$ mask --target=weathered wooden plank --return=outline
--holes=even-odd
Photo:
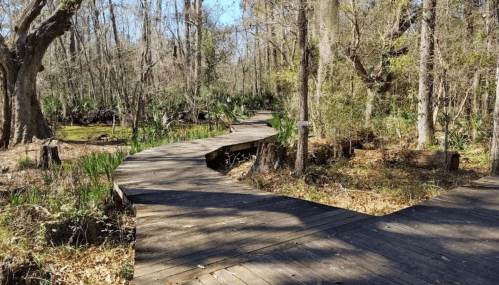
[[[227,259],[221,260],[205,265],[206,269],[195,268],[174,274],[173,276],[165,278],[170,281],[177,281],[189,279],[207,270],[215,270],[222,266],[230,266],[236,264],[238,264],[257,258],[262,255],[298,246],[300,244],[326,237],[325,230],[332,230],[335,228],[342,229],[345,225],[348,229],[349,224],[366,218],[362,215],[357,215],[349,218],[322,225],[316,228],[288,234],[281,237],[275,237],[269,240],[262,240],[259,242],[254,244],[250,244],[244,247],[244,254],[235,255]]]
[[[279,271],[276,271],[274,267],[269,265],[267,261],[264,260],[260,262],[256,261],[248,262],[241,265],[253,272],[262,278],[268,283],[273,285],[282,284],[303,284],[289,275],[283,273]]]
[[[217,279],[225,284],[232,285],[248,285],[240,279],[236,277],[237,275],[226,270],[227,269],[222,269],[214,272],[212,275],[216,276]]]
[[[178,284],[182,285],[200,285],[201,283],[197,281],[189,280],[185,281],[183,281]]]
[[[468,243],[459,242],[455,239],[444,239],[429,235],[423,232],[398,223],[383,222],[379,222],[374,225],[367,225],[366,227],[381,234],[387,240],[397,240],[405,246],[414,249],[420,248],[428,250],[430,255],[435,259],[444,258],[451,260],[455,263],[457,268],[462,268],[463,271],[468,271],[470,275],[478,273],[478,275],[490,281],[499,280],[499,269],[495,265],[474,256],[480,253],[471,249]],[[495,254],[495,260],[499,260],[499,250]]]
[[[225,209],[225,213],[221,214],[217,217],[213,218],[205,218],[203,214],[189,219],[165,219],[161,224],[145,228],[138,228],[137,238],[140,238],[144,243],[155,242],[159,239],[172,239],[179,235],[191,235],[198,231],[205,233],[216,231],[220,231],[227,227],[260,222],[262,221],[262,215],[273,218],[285,217],[290,215],[306,217],[308,213],[318,213],[327,211],[332,209],[309,208],[304,214],[303,207],[307,205],[298,200],[287,200],[273,204],[257,205],[250,210],[238,209]],[[145,234],[154,236],[151,238],[144,237]],[[158,231],[162,235],[157,235]]]
[[[293,238],[296,232],[299,236],[304,233],[306,234],[318,232],[314,228],[324,225],[345,221],[349,217],[354,217],[355,214],[341,210],[337,210],[297,220],[296,216],[275,222],[271,222],[264,224],[252,231],[245,231],[239,232],[216,243],[205,243],[196,247],[192,247],[178,253],[167,253],[156,248],[150,248],[151,254],[148,259],[141,262],[140,270],[137,270],[135,276],[140,277],[140,276],[164,270],[176,266],[181,267],[184,272],[186,268],[195,268],[199,263],[206,267],[208,259],[224,259],[247,252],[245,249],[249,247],[249,251],[253,251],[252,247],[260,248],[265,245],[268,246]],[[327,217],[334,217],[337,219],[332,219],[328,221]],[[173,269],[168,271],[170,273],[174,271]]]
[[[405,211],[393,216],[395,218],[396,216],[405,218],[400,218],[406,223],[412,223],[417,221],[422,226],[427,226],[428,230],[434,232],[449,233],[453,236],[459,235],[463,238],[471,238],[480,239],[485,243],[496,244],[499,237],[499,224],[493,220],[477,218],[473,216],[464,214],[454,215],[450,214],[446,211],[431,212],[419,209],[412,211]]]
[[[499,211],[499,208],[494,204],[489,204],[485,202],[482,203],[464,202],[465,200],[461,198],[451,197],[442,197],[438,196],[425,203],[426,205],[433,206],[446,204],[448,208],[452,208],[458,210],[464,211],[469,215],[476,216],[479,218],[485,218],[499,220],[499,218],[495,213]]]
[[[423,205],[419,205],[394,213],[400,215],[423,214],[432,216],[432,218],[446,218],[453,219],[457,221],[463,221],[471,223],[478,223],[485,226],[496,227],[499,225],[499,218],[496,217],[496,211],[490,211],[485,215],[484,209],[479,209],[475,207],[464,209],[460,207],[457,207],[453,204],[436,198],[431,200]]]
[[[292,280],[294,280],[293,284],[314,284],[321,283],[323,277],[313,271],[309,271],[308,274],[302,274],[298,269],[293,262],[288,263],[280,256],[275,252],[268,255],[265,255],[251,262],[255,262],[264,263],[268,265],[273,271],[278,272],[282,275],[286,276]]]
[[[236,276],[246,284],[249,285],[269,285],[269,283],[259,276],[250,270],[243,266],[239,265],[236,265],[231,267],[227,268],[227,272],[228,271]]]
[[[400,284],[411,284],[420,285],[431,284],[405,272],[411,271],[410,266],[400,263],[396,263],[392,260],[372,251],[356,246],[333,237],[317,240],[303,245],[309,247],[314,246],[323,251],[332,251],[337,256],[353,262],[359,266],[374,272],[384,277]]]
[[[396,239],[384,233],[386,232],[379,230],[373,230],[375,234],[370,233],[371,236],[377,239],[387,241],[389,240],[391,245],[411,251],[432,260],[431,263],[435,260],[436,262],[433,266],[438,269],[453,274],[457,272],[459,275],[463,275],[463,279],[473,274],[477,274],[475,264],[467,262],[463,262],[463,258],[454,258],[454,256],[447,254],[448,252],[441,253],[432,251],[423,247],[415,246],[402,238]],[[485,284],[491,281],[498,280],[497,277],[491,276],[485,276],[482,274],[473,277],[474,281]]]
[[[257,206],[266,203],[278,202],[278,200],[285,200],[281,197],[276,195],[253,195],[249,194],[241,195],[231,195],[219,192],[218,194],[210,198],[202,198],[191,201],[185,201],[185,205],[172,203],[169,205],[163,205],[152,207],[143,207],[146,209],[141,209],[139,205],[137,209],[141,210],[137,218],[146,220],[150,218],[154,219],[155,217],[162,218],[179,218],[183,216],[195,215],[203,213],[210,213],[211,210],[238,207],[245,205],[249,206],[253,205]],[[224,199],[224,196],[230,196],[230,198]],[[201,202],[204,204],[196,204]],[[218,207],[214,207],[215,204]]]
[[[462,252],[469,255],[474,254],[480,254],[477,258],[489,263],[496,263],[499,245],[497,238],[491,239],[481,236],[482,234],[486,236],[489,234],[487,229],[483,229],[477,228],[472,225],[467,225],[463,226],[457,223],[444,226],[438,220],[434,221],[429,220],[427,217],[422,217],[418,215],[414,215],[410,217],[406,217],[387,219],[386,222],[391,222],[400,223],[407,227],[417,230],[431,236],[431,237],[454,241],[457,244],[449,243],[446,245],[448,249],[453,249],[457,252]]]
[[[462,274],[457,270],[446,264],[444,259],[436,260],[428,256],[422,255],[413,251],[402,248],[398,245],[394,245],[392,240],[389,243],[377,238],[375,232],[358,230],[340,234],[338,238],[346,240],[354,244],[383,255],[399,263],[403,263],[411,265],[411,271],[406,273],[414,275],[419,278],[429,282],[444,283],[453,283],[480,284],[475,278]],[[489,284],[487,283],[480,283],[483,284]]]
[[[333,284],[337,283],[354,284],[367,284],[371,285],[376,283],[365,278],[359,268],[354,265],[347,262],[340,261],[335,263],[325,260],[301,247],[297,248],[293,248],[282,252],[276,252],[269,255],[282,262],[285,267],[290,267],[302,277],[302,279],[308,283],[317,284]],[[394,284],[384,279],[382,284]]]
[[[298,219],[302,219],[316,215],[322,211],[311,209],[303,212],[303,208],[296,208],[296,213],[270,213],[266,212],[262,213],[256,217],[251,217],[228,222],[222,225],[215,225],[209,228],[202,228],[196,231],[189,231],[182,235],[176,235],[172,237],[166,234],[162,237],[155,236],[155,238],[138,241],[136,247],[136,260],[139,261],[155,258],[159,255],[170,254],[174,252],[185,248],[189,248],[193,249],[198,246],[219,244],[222,239],[226,244],[234,240],[238,240],[261,234],[259,230],[267,231],[272,230],[274,225],[276,230],[280,227],[293,224],[285,223],[289,220],[298,222]],[[336,210],[338,215],[346,211],[344,210]],[[136,268],[144,267],[146,265],[138,264]]]
[[[221,282],[212,275],[210,274],[205,274],[200,276],[199,275],[198,279],[202,284],[207,285],[228,285]]]

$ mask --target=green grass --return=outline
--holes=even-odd
[[[34,163],[32,159],[28,156],[26,156],[21,158],[20,158],[17,163],[20,167],[24,168],[29,167],[33,165],[34,165]]]
[[[124,135],[120,137],[124,144],[131,146],[130,153],[131,155],[142,151],[151,148],[163,145],[168,143],[172,143],[181,141],[201,139],[226,134],[228,133],[227,128],[221,126],[217,127],[214,126],[210,131],[207,125],[194,125],[184,124],[169,129],[162,135],[158,135],[156,130],[149,128],[141,128],[136,138],[133,138],[130,133]]]
[[[103,134],[108,134],[111,138],[112,134],[112,126],[98,125],[96,126],[63,126],[57,130],[56,136],[66,140],[77,141],[86,141],[89,139],[94,139],[98,137]],[[124,133],[128,133],[132,130],[130,128],[126,129],[119,127],[115,127],[115,137]]]

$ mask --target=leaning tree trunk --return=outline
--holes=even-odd
[[[80,6],[83,0],[63,1],[51,16],[40,22],[30,34],[31,25],[38,17],[47,3],[45,0],[32,0],[23,12],[22,17],[18,22],[14,31],[12,47],[8,45],[0,34],[0,64],[3,70],[4,78],[4,89],[12,103],[11,109],[12,113],[7,112],[7,115],[11,115],[10,122],[12,132],[8,134],[10,138],[2,138],[2,144],[6,145],[4,140],[9,140],[12,145],[31,142],[34,138],[44,139],[52,136],[52,131],[42,112],[40,105],[36,97],[36,81],[38,72],[43,71],[42,59],[52,41],[69,29],[71,25],[71,18]],[[9,122],[4,122],[6,126]]]

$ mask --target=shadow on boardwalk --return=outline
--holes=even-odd
[[[131,157],[118,171],[118,182],[122,191],[133,203],[137,211],[137,236],[135,274],[134,284],[233,284],[495,284],[499,281],[499,178],[483,178],[473,186],[456,188],[447,194],[428,200],[424,203],[387,216],[376,217],[296,199],[274,195],[239,184],[206,167],[203,154],[220,146],[219,140],[211,139],[170,145]]]

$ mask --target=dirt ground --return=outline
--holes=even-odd
[[[274,172],[254,174],[249,173],[253,161],[246,162],[230,170],[228,176],[242,181],[259,189],[279,194],[312,201],[332,206],[353,210],[372,215],[385,215],[419,203],[424,200],[446,192],[453,188],[468,184],[475,180],[488,175],[489,169],[486,146],[477,145],[460,152],[460,166],[458,171],[449,171],[411,167],[404,165],[386,165],[380,162],[362,161],[356,160],[355,157],[331,159],[326,163],[321,165],[311,165],[304,176],[298,177],[294,174],[294,169],[287,164]],[[327,140],[313,140],[310,146],[309,153],[313,153],[315,149],[331,142]]]
[[[20,145],[13,147],[6,151],[0,151],[0,192],[35,184],[42,181],[43,171],[37,167],[39,161],[40,147],[43,141],[39,141],[33,143]],[[70,161],[77,158],[86,156],[92,153],[114,153],[123,148],[128,148],[115,142],[92,142],[64,141],[60,140],[56,142],[59,147],[59,155],[62,161]],[[19,160],[29,156],[32,164],[25,167],[19,166]]]

